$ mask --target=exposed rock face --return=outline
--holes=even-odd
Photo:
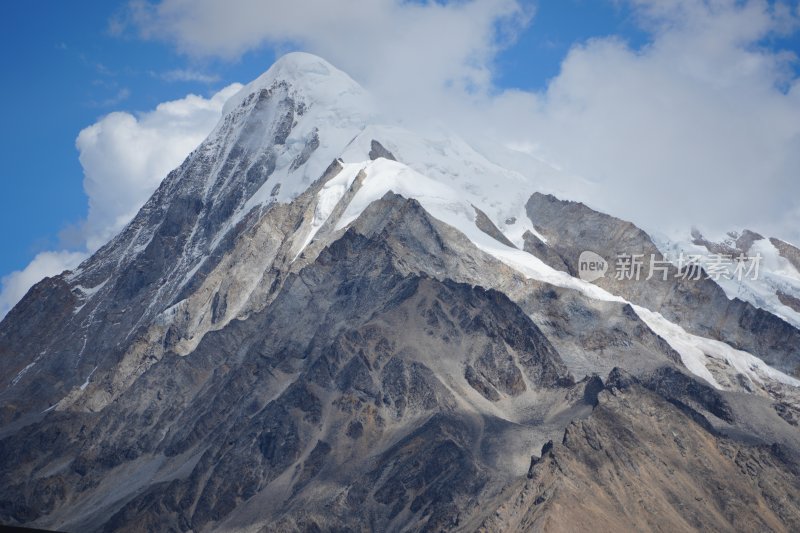
[[[377,141],[372,139],[369,155],[370,159],[374,160],[382,157],[383,158],[391,160],[396,160],[393,154]]]
[[[477,227],[482,231],[499,242],[513,248],[514,244],[509,241],[495,225],[483,211],[473,206],[476,214],[476,218],[475,222]]]
[[[678,276],[678,269],[671,264],[653,264],[651,277],[651,257],[661,260],[661,253],[646,233],[632,224],[605,214],[597,212],[580,203],[559,200],[552,196],[537,193],[530,198],[526,206],[527,212],[533,223],[548,240],[548,247],[557,253],[572,274],[577,276],[579,255],[585,250],[594,251],[606,259],[612,267],[608,274],[593,283],[630,301],[662,314],[670,320],[699,335],[715,338],[757,355],[771,365],[793,374],[800,375],[800,331],[778,317],[738,299],[729,300],[721,288],[703,274],[698,276],[691,274],[685,278]],[[618,279],[613,270],[619,254],[639,254],[641,262],[639,280],[635,277]],[[530,249],[546,262],[547,256],[534,247]]]
[[[538,237],[529,231],[527,231],[523,234],[524,246],[525,251],[537,257],[554,269],[566,272],[569,272],[569,268],[556,251],[549,247]]]
[[[34,293],[28,295],[0,327],[0,359],[4,374],[11,374],[26,361],[37,360],[38,366],[54,365],[53,371],[46,374],[66,379],[50,383],[35,399],[34,407],[43,409],[54,404],[96,367],[107,371],[125,357],[120,341],[140,336],[158,313],[182,299],[230,250],[236,232],[225,233],[225,226],[232,216],[272,176],[278,157],[287,154],[284,144],[298,115],[303,113],[303,107],[293,98],[288,84],[276,82],[272,87],[251,95],[219,125],[217,135],[202,145],[177,169],[171,173],[127,228],[82,266],[79,272],[71,276],[61,276],[53,282],[80,302],[77,308],[68,300],[69,309],[62,305],[64,319],[54,321],[51,313],[40,312],[41,302]],[[68,371],[56,367],[64,362],[63,353],[72,353],[75,368]],[[11,325],[25,321],[31,331],[49,331],[47,336],[35,335]],[[312,150],[315,143],[313,136],[300,151]],[[241,221],[245,227],[258,213],[253,212]]]
[[[770,238],[770,242],[778,249],[782,257],[786,258],[799,272],[800,270],[800,249],[786,242],[776,238]]]
[[[790,294],[779,291],[777,295],[781,303],[791,308],[800,313],[800,299]]]
[[[402,258],[400,265],[409,272],[424,273],[436,277],[445,276],[460,282],[496,289],[506,294],[532,318],[560,353],[572,374],[578,377],[595,373],[605,374],[618,365],[644,372],[681,359],[663,339],[654,334],[626,304],[591,299],[576,291],[528,279],[494,258],[482,253],[460,233],[429,216],[418,202],[388,195],[369,207],[353,225],[356,230],[370,237],[379,236],[392,246],[394,257]]]
[[[719,254],[735,258],[749,253],[754,242],[765,239],[762,235],[746,229],[740,234],[736,232],[732,232],[728,234],[728,238],[724,242],[718,243],[710,241],[704,237],[697,229],[692,229],[692,242],[697,245],[702,246],[712,253]]]
[[[744,348],[782,369],[795,369],[797,331],[769,313],[726,298],[713,283],[648,282],[635,285],[604,278],[596,283],[614,295],[575,278],[579,249],[653,250],[652,241],[635,226],[574,204],[535,194],[528,203],[529,221],[499,217],[492,202],[471,202],[447,188],[473,169],[482,169],[469,185],[475,191],[496,169],[480,157],[448,166],[450,154],[469,154],[462,140],[426,144],[447,157],[412,167],[399,163],[422,150],[365,127],[361,88],[321,59],[293,54],[232,99],[218,128],[161,186],[131,224],[79,269],[40,282],[0,324],[0,523],[72,531],[509,531],[598,529],[725,530],[797,530],[800,397],[796,382],[747,353],[720,359],[694,352],[721,348],[703,335]],[[505,236],[497,220],[529,228],[523,235]],[[657,323],[633,303],[657,311],[679,325]],[[688,356],[696,357],[718,382],[704,381]],[[419,177],[426,168],[439,178]]]
[[[70,418],[55,423],[68,451],[73,445],[82,450],[71,462],[58,447],[29,463],[20,457],[25,469],[48,470],[46,465],[68,460],[56,477],[63,487],[93,488],[131,463],[161,471],[165,462],[177,469],[193,467],[189,478],[154,484],[123,507],[113,501],[91,510],[98,514],[62,524],[70,528],[94,527],[113,514],[107,526],[116,529],[189,525],[197,530],[226,517],[233,509],[272,483],[288,488],[299,502],[311,480],[325,471],[345,488],[363,473],[376,485],[367,503],[355,500],[340,512],[345,517],[369,504],[388,525],[409,504],[400,523],[414,523],[431,512],[446,524],[461,512],[448,491],[456,490],[465,498],[474,498],[486,480],[494,467],[490,461],[495,444],[485,443],[487,456],[470,451],[488,421],[457,408],[459,403],[478,401],[463,373],[470,367],[497,393],[497,399],[556,392],[553,401],[568,394],[573,383],[555,349],[516,305],[499,292],[397,272],[384,240],[366,238],[351,230],[320,254],[315,264],[285,279],[268,309],[206,336],[190,357],[167,359],[147,370],[125,395],[99,415],[81,417],[79,429]],[[434,455],[415,473],[396,461],[410,453],[403,441],[387,449],[380,463],[365,462],[356,449],[378,451],[381,442],[392,442],[411,427],[436,414],[413,441],[428,448],[430,435],[440,441],[441,456]],[[33,426],[3,442],[7,454],[17,454],[43,431]],[[68,490],[53,504],[73,511],[84,504],[80,494]],[[391,475],[421,484],[406,497],[396,492]],[[452,462],[447,473],[430,479],[430,469]],[[454,489],[453,474],[474,484]],[[34,500],[28,511],[34,519],[42,507]],[[457,431],[452,440],[442,437],[443,430]],[[167,519],[161,510],[174,508],[175,516]],[[18,511],[9,517],[19,520],[27,516]],[[31,498],[43,487],[34,483]],[[490,436],[502,441],[502,431]],[[131,434],[131,428],[149,428]],[[367,490],[363,483],[352,490]]]
[[[623,378],[617,372],[598,396],[600,402],[589,418],[569,425],[560,443],[547,446],[532,463],[527,479],[504,495],[504,502],[478,529],[484,531],[575,531],[587,529],[606,531],[743,531],[747,530],[792,531],[800,527],[800,505],[797,463],[786,457],[780,446],[748,446],[710,432],[691,409],[677,407],[641,386],[635,379]],[[593,502],[576,512],[575,502]]]

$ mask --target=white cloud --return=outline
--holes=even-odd
[[[0,281],[0,318],[4,317],[9,310],[22,298],[33,285],[46,277],[55,275],[64,271],[76,268],[82,260],[86,258],[86,254],[81,252],[72,252],[62,251],[60,252],[43,252],[39,254],[23,270],[14,272],[3,277]]]
[[[242,87],[234,83],[207,99],[193,94],[181,99],[160,104],[155,110],[136,116],[126,112],[111,113],[80,132],[76,142],[84,172],[84,188],[89,200],[89,210],[84,230],[88,250],[93,251],[100,247],[121,229],[135,214],[170,170],[178,166],[191,150],[200,144],[218,121],[224,102]]]
[[[220,3],[213,0],[163,0],[157,4],[134,2],[129,17],[142,36],[170,41],[186,55],[237,58],[247,51],[264,46],[300,48],[324,56],[367,86],[407,121],[417,117],[439,117],[475,142],[492,135],[506,145],[533,146],[539,156],[597,184],[590,194],[580,188],[570,191],[573,197],[652,229],[688,228],[693,224],[716,231],[747,225],[800,242],[796,213],[800,212],[800,182],[795,177],[800,164],[800,84],[793,69],[794,55],[763,46],[766,39],[798,30],[797,6],[759,0],[616,0],[651,37],[651,42],[640,50],[613,36],[576,44],[563,61],[561,71],[542,92],[502,91],[492,85],[493,60],[512,35],[528,22],[532,10],[513,0],[481,0],[453,2],[352,1],[300,0],[293,2],[242,0]]]
[[[594,187],[569,189],[569,196],[652,229],[686,229],[693,225],[718,231],[745,226],[800,243],[800,182],[794,178],[800,165],[800,82],[795,72],[795,56],[763,45],[770,37],[792,33],[798,29],[798,8],[760,0],[617,0],[652,37],[640,50],[613,36],[576,43],[564,59],[559,73],[541,93],[499,89],[492,84],[495,57],[529,21],[534,11],[524,0],[403,1],[399,0],[299,0],[292,2],[253,0],[164,0],[156,4],[139,0],[131,3],[127,21],[144,37],[168,41],[186,55],[236,60],[248,51],[269,45],[277,50],[300,49],[321,55],[358,79],[407,121],[420,117],[441,119],[474,142],[492,138],[508,146],[522,147],[594,183]],[[147,114],[112,113],[83,131],[78,140],[90,208],[83,232],[89,252],[100,246],[127,222],[162,179],[214,127],[224,96],[219,94],[208,100],[193,96],[164,104]],[[515,160],[524,172],[524,158]],[[4,292],[0,301],[14,300]]]
[[[196,70],[190,69],[175,69],[156,75],[167,82],[193,82],[206,83],[206,84],[218,82],[220,78],[217,75],[209,74]]]
[[[573,48],[563,62],[560,74],[539,94],[509,92],[487,102],[481,120],[492,118],[496,128],[505,127],[513,138],[537,143],[544,158],[557,161],[567,170],[596,181],[604,193],[588,199],[577,190],[574,195],[612,213],[658,230],[688,229],[693,223],[716,232],[748,226],[800,242],[800,224],[786,224],[787,214],[800,208],[800,182],[795,177],[800,164],[800,102],[793,55],[759,46],[762,40],[795,24],[780,10],[775,11],[765,2],[665,0],[633,0],[634,7],[644,26],[654,31],[652,42],[640,51],[615,38],[593,40]]]
[[[219,119],[224,102],[242,87],[238,84],[232,84],[208,98],[189,94],[183,99],[162,103],[154,110],[137,115],[125,112],[111,113],[80,132],[76,142],[84,172],[84,189],[88,197],[88,217],[81,226],[77,240],[82,241],[81,250],[41,252],[24,270],[13,272],[3,278],[0,293],[0,319],[37,282],[44,278],[78,266],[81,260],[104,244],[128,223],[170,170],[178,166],[182,161],[211,131]]]
[[[194,57],[220,57],[232,60],[240,57],[244,52],[266,45],[280,49],[297,48],[320,55],[357,79],[374,92],[394,102],[409,102],[415,99],[429,100],[432,94],[439,94],[445,86],[471,91],[488,89],[491,81],[490,67],[496,51],[529,21],[533,10],[514,0],[475,0],[450,2],[387,0],[353,0],[345,2],[332,2],[328,0],[231,0],[224,2],[213,0],[165,0],[157,4],[135,0],[130,5],[129,20],[143,37],[171,41],[181,52]]]

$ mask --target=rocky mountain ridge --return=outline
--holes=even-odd
[[[800,513],[796,493],[800,446],[800,330],[790,321],[747,299],[733,299],[714,280],[620,282],[609,276],[590,284],[576,276],[581,250],[657,252],[663,245],[632,224],[535,191],[538,166],[526,177],[499,167],[457,137],[443,134],[421,135],[383,124],[368,94],[346,75],[313,55],[290,53],[229,101],[217,129],[166,180],[123,232],[75,271],[42,281],[0,322],[0,458],[0,522],[67,531],[477,530],[492,531],[568,531],[590,523],[610,529],[796,529]],[[577,501],[591,511],[576,515]],[[634,487],[644,473],[649,483]]]

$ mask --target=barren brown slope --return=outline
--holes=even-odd
[[[780,446],[749,446],[715,434],[702,417],[680,402],[672,403],[646,389],[633,378],[615,369],[598,398],[598,405],[589,418],[573,422],[566,430],[562,443],[544,446],[541,459],[533,459],[527,480],[503,496],[504,501],[492,516],[483,522],[480,531],[544,531],[548,532],[599,531],[800,531],[800,488],[797,465],[791,463]]]

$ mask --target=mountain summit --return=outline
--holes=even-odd
[[[660,261],[659,276],[602,276],[589,283],[580,277],[582,252],[591,251],[613,265],[616,256],[639,254],[645,273],[663,252],[690,247],[653,238],[634,224],[537,190],[556,172],[533,160],[526,175],[503,168],[450,132],[420,134],[386,122],[370,95],[348,76],[314,55],[295,53],[284,57],[228,101],[216,129],[162,184],[126,229],[78,268],[38,283],[0,324],[0,523],[69,531],[229,531],[410,530],[414,531],[735,530],[800,530],[800,330],[790,307],[799,297],[798,249],[781,241],[747,237],[747,252],[764,252],[766,278],[748,282],[737,298],[734,284],[713,279],[710,266],[689,277],[686,264]]]

